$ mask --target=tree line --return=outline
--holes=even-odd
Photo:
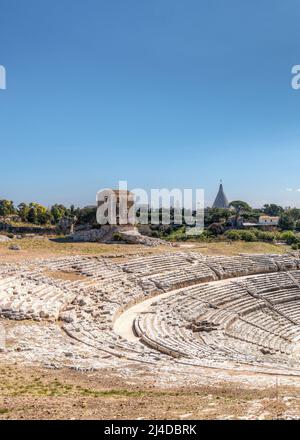
[[[265,204],[261,209],[253,208],[250,205],[243,201],[238,200],[230,203],[229,209],[210,208],[206,208],[205,213],[205,226],[218,225],[226,225],[230,221],[232,226],[239,226],[239,220],[242,218],[244,222],[257,223],[260,216],[264,215],[271,216],[275,216],[279,217],[278,227],[283,230],[300,230],[300,209],[296,208],[284,208],[276,204]]]
[[[61,204],[55,204],[50,207],[46,207],[36,202],[27,203],[23,202],[16,206],[14,205],[13,201],[2,199],[4,200],[0,200],[0,217],[6,218],[15,216],[19,217],[22,222],[38,225],[57,225],[60,219],[63,217],[77,218],[78,223],[90,223],[96,220],[96,207],[77,208],[73,205],[67,207]]]
[[[283,230],[296,230],[300,231],[300,209],[296,208],[284,208],[275,204],[265,204],[261,209],[253,208],[244,201],[237,200],[230,203],[229,209],[209,208],[205,208],[205,226],[217,229],[226,226],[230,222],[232,226],[238,226],[238,222],[242,217],[245,222],[257,222],[261,215],[279,216],[279,228]],[[78,224],[83,224],[87,223],[92,224],[96,222],[96,207],[90,207],[80,208],[73,205],[67,207],[61,204],[55,204],[50,207],[46,207],[36,202],[27,203],[23,202],[16,207],[12,201],[3,199],[0,202],[0,217],[18,216],[22,222],[40,225],[56,225],[62,217],[69,217],[77,219]],[[171,209],[171,222],[174,217]],[[151,217],[151,212],[149,209],[149,220]]]

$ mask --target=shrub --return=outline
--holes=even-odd
[[[291,245],[291,248],[294,250],[299,250],[300,248],[300,243],[295,243]]]
[[[288,245],[295,244],[298,242],[298,239],[295,234],[291,231],[286,231],[281,234],[281,237]]]
[[[209,231],[205,230],[200,234],[198,234],[194,236],[188,236],[189,239],[193,241],[207,242],[211,242],[213,237],[211,233]]]
[[[120,233],[119,232],[115,232],[113,235],[113,239],[116,241],[123,241],[123,239]]]
[[[240,231],[236,230],[229,230],[224,233],[226,234],[224,234],[227,239],[231,240],[236,241],[241,239],[241,236]]]
[[[186,230],[185,226],[181,226],[181,227],[175,229],[175,227],[172,231],[166,238],[167,239],[173,241],[182,241],[186,240]],[[151,235],[153,238],[153,232],[155,232],[154,230]],[[159,238],[159,235],[158,236]]]
[[[189,239],[192,241],[209,242],[213,241],[215,237],[211,235],[208,231],[204,230],[202,233],[198,233],[194,236],[189,236]]]
[[[248,242],[252,242],[257,240],[256,236],[253,232],[249,231],[244,230],[246,231],[240,231],[241,240],[247,241]]]
[[[261,231],[257,231],[256,236],[258,240],[269,242],[274,242],[276,235],[274,233],[270,232]]]

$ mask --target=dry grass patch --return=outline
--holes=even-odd
[[[58,240],[54,237],[51,239],[44,237],[38,240],[33,238],[15,239],[7,243],[0,243],[0,261],[19,261],[32,258],[45,258],[59,256],[81,255],[92,256],[115,256],[121,259],[128,256],[134,256],[138,254],[146,254],[161,251],[166,251],[166,247],[156,248],[150,248],[140,245],[133,245],[95,243],[75,242],[63,240]],[[13,251],[8,248],[12,245],[17,245],[21,247],[21,251]]]
[[[233,243],[225,242],[215,242],[207,243],[195,244],[194,248],[188,248],[189,251],[193,250],[207,255],[217,255],[232,256],[237,255],[241,253],[257,253],[262,254],[266,253],[283,254],[287,253],[291,251],[291,247],[286,245],[279,245],[262,242],[250,242],[238,241]]]
[[[68,370],[43,370],[35,368],[23,368],[12,366],[3,366],[0,370],[0,418],[61,419],[77,418],[82,419],[133,419],[137,418],[160,419],[217,419],[262,418],[284,418],[287,407],[283,397],[288,395],[292,402],[293,408],[298,408],[300,404],[300,399],[297,392],[292,389],[245,389],[235,385],[220,384],[215,386],[183,387],[172,389],[160,389],[150,385],[129,385],[121,379],[110,374],[109,370],[87,374],[80,373]]]

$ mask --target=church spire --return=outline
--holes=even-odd
[[[213,205],[213,208],[220,208],[227,209],[229,206],[228,200],[224,192],[223,188],[222,179],[220,179],[220,183],[219,190]]]

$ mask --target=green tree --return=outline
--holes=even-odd
[[[18,211],[17,211],[19,216],[20,216],[22,221],[25,222],[29,222],[28,217],[30,207],[25,203],[23,202],[18,205]]]
[[[295,222],[299,220],[300,220],[300,209],[296,208],[292,208],[287,211],[287,212]]]
[[[294,229],[295,223],[292,217],[288,212],[284,212],[280,217],[278,225],[280,229],[285,230],[290,230]]]
[[[53,219],[53,221],[56,225],[57,224],[61,218],[67,215],[69,210],[63,205],[59,204],[56,204],[52,206],[50,211]]]
[[[78,220],[78,224],[90,224],[92,225],[96,223],[97,222],[96,217],[97,208],[95,207],[87,207],[80,209],[77,216]]]
[[[37,224],[37,211],[35,206],[30,206],[29,209],[27,217],[28,222],[30,223]]]
[[[226,209],[218,208],[206,208],[204,218],[205,216],[205,225],[209,225],[213,223],[221,223],[221,222],[225,223],[231,215],[230,210]]]
[[[270,216],[280,216],[284,211],[284,210],[281,206],[274,204],[265,204],[262,209],[263,213]]]
[[[7,200],[0,200],[0,216],[6,216],[11,215],[16,213],[16,211],[14,207],[13,201]]]
[[[234,213],[234,218],[235,216],[234,222],[236,226],[237,226],[239,218],[244,214],[249,214],[252,212],[252,208],[246,202],[239,200],[235,200],[237,201],[232,201],[229,205],[229,207],[233,209]]]
[[[43,225],[47,224],[50,220],[51,218],[51,214],[49,210],[45,207],[37,203],[33,202],[29,205],[28,217],[27,215],[27,217],[29,222],[35,224]]]

